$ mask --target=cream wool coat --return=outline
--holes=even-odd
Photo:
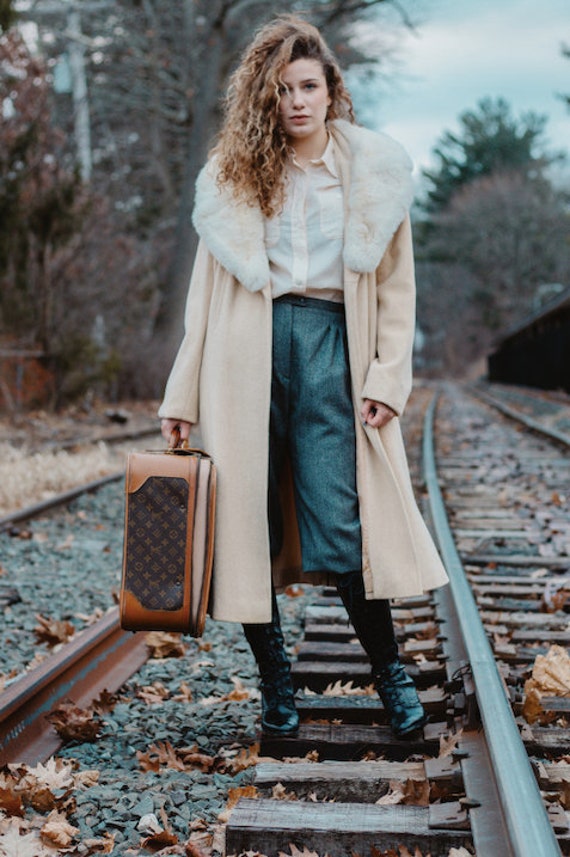
[[[170,375],[159,416],[197,422],[203,444],[219,468],[214,576],[211,609],[212,618],[250,623],[271,621],[271,566],[267,517],[268,439],[271,382],[272,304],[268,261],[264,243],[264,220],[259,209],[237,202],[228,191],[217,186],[211,161],[199,175],[193,221],[200,237],[186,308],[186,332]],[[368,599],[412,596],[446,583],[447,576],[415,502],[397,417],[380,430],[362,426],[359,413],[363,397],[384,402],[401,415],[410,391],[415,297],[412,247],[408,210],[412,198],[411,163],[402,148],[390,138],[338,120],[329,124],[345,195],[344,289],[357,444],[357,477],[363,544],[362,570]],[[286,524],[283,553],[273,562],[273,576],[277,587],[302,578],[293,496],[289,472],[282,487]],[[305,581],[322,581],[312,573]]]

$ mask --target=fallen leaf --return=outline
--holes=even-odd
[[[541,612],[553,613],[563,609],[570,598],[570,590],[564,585],[568,581],[554,580],[548,580],[544,588],[542,597],[541,608]]]
[[[215,758],[199,752],[197,746],[181,748],[175,748],[168,742],[158,742],[149,747],[147,753],[137,752],[137,757],[142,770],[158,772],[162,766],[180,771],[199,769],[204,772],[210,772],[215,764]]]
[[[190,838],[186,843],[184,853],[186,857],[210,857],[211,851],[212,836],[208,834],[207,838],[208,844],[203,846],[202,842],[195,839]]]
[[[82,709],[76,706],[70,700],[63,703],[49,714],[46,719],[51,723],[64,742],[72,741],[89,742],[96,740],[101,727],[101,722],[92,708]]]
[[[439,758],[443,758],[452,755],[458,744],[461,739],[463,730],[461,728],[459,731],[446,737],[444,735],[440,735],[439,750]]]
[[[99,839],[86,839],[81,842],[89,852],[93,853],[112,854],[115,846],[115,834],[105,833],[103,837]]]
[[[256,743],[247,748],[242,748],[234,758],[228,760],[226,764],[227,769],[232,771],[234,773],[238,773],[250,767],[257,765],[259,761],[259,751],[260,747],[259,743]]]
[[[169,846],[176,845],[178,842],[178,838],[176,834],[166,830],[162,830],[161,832],[152,834],[141,841],[141,848],[153,851],[160,851]]]
[[[249,798],[254,799],[258,797],[258,791],[256,787],[252,785],[237,787],[229,790],[228,795],[228,800],[225,809],[218,815],[218,822],[226,824],[230,817],[233,808],[241,798]]]
[[[275,800],[282,800],[289,801],[298,800],[297,795],[293,792],[288,791],[282,783],[276,783],[272,789],[272,793],[271,797]]]
[[[393,805],[404,803],[404,796],[403,783],[396,781],[391,781],[389,785],[389,791],[378,799],[375,803],[382,806]]]
[[[34,629],[34,633],[38,641],[47,643],[50,646],[54,646],[60,643],[67,643],[75,633],[75,627],[71,622],[59,620],[48,619],[38,614],[35,616],[39,623]]]
[[[138,823],[137,828],[140,832],[150,834],[141,841],[141,847],[153,851],[161,851],[166,848],[177,845],[178,841],[178,837],[170,830],[166,814],[163,807],[161,809],[162,826],[154,813],[152,813],[142,816]],[[164,853],[173,853],[164,851]]]
[[[73,786],[74,782],[73,769],[73,765],[65,759],[57,759],[50,757],[45,764],[39,763],[35,766],[27,769],[27,777],[33,777],[38,784],[42,784],[51,789],[65,789]]]
[[[142,687],[137,690],[136,696],[144,701],[149,705],[161,703],[170,696],[170,692],[161,682],[157,681],[151,685]]]
[[[109,692],[107,689],[103,689],[97,698],[93,703],[94,710],[101,713],[107,713],[112,711],[118,700],[117,694]]]
[[[53,810],[40,830],[40,835],[42,840],[51,846],[55,846],[59,849],[68,849],[71,845],[75,836],[79,833],[79,829],[71,825],[63,814]]]
[[[411,805],[427,807],[430,801],[430,783],[426,780],[421,780],[407,779],[404,784],[404,798],[403,803],[407,805]]]
[[[178,693],[172,697],[173,701],[188,702],[192,702],[193,696],[190,686],[186,682],[182,682],[179,689]]]
[[[25,811],[21,795],[17,794],[13,788],[7,788],[0,786],[0,810],[10,816],[24,816]]]
[[[302,849],[297,848],[293,843],[289,843],[289,847],[290,851],[289,854],[283,852],[279,852],[279,857],[319,857],[318,852],[312,851],[305,847]]]
[[[352,681],[344,683],[340,680],[336,682],[328,685],[323,692],[323,696],[342,696],[365,695],[375,695],[376,691],[373,684],[371,684],[365,687],[354,687]]]
[[[158,659],[164,659],[172,657],[183,657],[186,652],[186,647],[182,640],[182,635],[179,633],[171,633],[159,631],[155,631],[148,633],[145,637],[145,642],[150,651],[150,657]]]
[[[555,712],[545,712],[542,705],[542,696],[554,696],[565,697],[570,695],[570,656],[565,648],[555,645],[550,647],[546,655],[538,655],[535,660],[530,678],[524,684],[524,699],[522,713],[526,721],[531,724],[536,722],[547,723],[557,718]]]
[[[48,855],[53,855],[53,851],[47,851],[43,846],[36,832],[21,834],[18,826],[15,820],[11,820],[10,825],[6,831],[0,835],[0,857],[48,857]]]
[[[241,701],[250,698],[250,691],[246,688],[238,677],[232,677],[231,679],[234,686],[234,690],[225,695],[222,699],[237,701]]]

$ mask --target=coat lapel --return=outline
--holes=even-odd
[[[370,272],[378,266],[393,235],[406,215],[412,200],[411,161],[401,146],[387,135],[375,133],[341,120],[335,120],[329,125],[335,144],[335,154],[345,189],[346,224],[343,256],[346,268],[359,273]],[[228,188],[217,185],[215,160],[202,169],[197,182],[193,224],[214,258],[251,292],[261,291],[269,283],[270,273],[264,241],[264,219],[259,209],[236,199]]]

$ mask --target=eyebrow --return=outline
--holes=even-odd
[[[313,82],[319,83],[319,78],[313,77],[311,77],[311,78],[303,79],[298,83],[303,84]],[[283,84],[288,87],[290,84],[286,82],[288,81],[282,80]]]

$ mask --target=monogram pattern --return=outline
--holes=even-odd
[[[186,553],[188,486],[186,479],[175,477],[168,478],[154,476],[149,478],[129,499],[129,513],[126,532],[128,561],[125,571],[124,588],[133,593],[144,608],[152,610],[179,610],[183,605],[184,592],[183,588]]]

